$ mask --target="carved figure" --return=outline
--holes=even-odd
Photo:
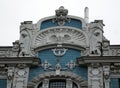
[[[59,22],[58,23],[58,25],[63,26],[67,20],[68,21],[70,20],[67,18],[68,10],[66,8],[65,10],[63,6],[61,6],[58,10],[54,11],[56,12],[56,19],[52,20],[55,21]]]
[[[28,31],[24,29],[24,30],[21,31],[20,36],[21,34],[20,39],[20,52],[19,56],[30,56],[31,55],[30,48],[30,43],[31,45],[30,40],[30,35]]]
[[[19,45],[19,40],[15,40],[17,41],[13,42],[13,46],[12,51],[12,53],[13,51],[12,56],[18,56],[20,48]]]
[[[75,62],[72,61],[74,60],[70,60],[70,61],[66,66],[71,70],[76,66]]]
[[[101,55],[101,53],[100,49],[102,46],[101,45],[101,41],[99,40],[101,40],[98,36],[101,34],[98,32],[94,32],[94,33],[91,38],[91,54],[94,54]]]
[[[51,64],[50,65],[46,59],[45,61],[42,65],[42,68],[43,66],[44,70],[48,70],[46,69],[48,68],[52,65]]]
[[[90,23],[89,28],[91,32],[90,45],[90,53],[92,54],[101,55],[102,54],[101,49],[102,51],[102,45],[103,35],[102,34],[103,30],[102,30],[104,25],[102,20],[95,20],[94,22]]]
[[[55,67],[56,73],[56,75],[60,75],[61,66],[58,62]]]
[[[96,28],[99,29],[103,29],[103,26],[106,26],[103,24],[103,20],[95,20],[95,21],[90,23],[89,26],[90,29]]]

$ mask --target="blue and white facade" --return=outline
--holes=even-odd
[[[21,23],[20,28],[20,39],[13,42],[13,46],[1,46],[0,49],[0,88],[120,88],[120,56],[119,58],[120,52],[120,45],[110,45],[110,41],[106,39],[103,33],[103,29],[104,25],[102,20],[96,20],[93,22],[89,22],[89,9],[86,7],[84,11],[84,18],[70,15],[68,15],[68,10],[62,6],[58,9],[54,11],[57,13],[53,16],[47,17],[40,20],[37,23],[33,24],[32,21],[25,21]]]

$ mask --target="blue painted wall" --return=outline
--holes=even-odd
[[[0,88],[7,88],[7,80],[5,79],[0,79]]]
[[[119,85],[119,79],[117,78],[111,78],[110,87],[111,88],[120,88]]]
[[[69,60],[74,60],[72,61],[76,62],[76,58],[80,56],[80,51],[72,49],[68,49],[66,52],[66,54],[60,57],[58,57],[54,55],[52,50],[50,50],[52,49],[44,50],[38,53],[40,54],[38,55],[41,60],[41,61],[43,64],[46,59],[52,66],[51,68],[55,68],[56,63],[57,63],[56,59],[59,58],[60,59],[60,63],[62,68],[67,68],[65,65],[69,62],[71,61]],[[81,76],[86,80],[87,80],[87,74],[88,76],[87,67],[76,67],[72,70],[71,71]],[[39,74],[49,71],[51,70],[43,71],[45,70],[41,67],[37,67],[35,68],[31,68],[30,71],[29,80],[33,79],[33,78]]]
[[[51,19],[49,20],[43,21],[40,26],[41,31],[43,29],[45,29],[51,27],[60,26],[56,23],[58,22],[53,22],[53,20]],[[75,19],[71,19],[70,22],[67,22],[63,25],[65,26],[69,26],[74,27],[80,29],[82,29],[82,22],[79,20]]]

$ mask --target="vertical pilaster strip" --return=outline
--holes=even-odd
[[[7,88],[12,88],[13,81],[14,73],[14,67],[13,66],[9,66],[8,68],[7,81]]]
[[[43,88],[49,88],[49,79],[44,79],[43,82]]]
[[[88,88],[103,88],[103,75],[102,68],[99,63],[95,63],[88,66]]]
[[[103,68],[103,74],[104,80],[105,88],[110,88],[110,66],[108,65],[104,65]]]
[[[15,71],[14,75],[13,86],[12,88],[27,88],[28,77],[29,71],[29,67],[24,64],[19,64],[19,65],[15,67]]]
[[[72,81],[69,77],[67,80],[66,78],[66,88],[72,88]]]

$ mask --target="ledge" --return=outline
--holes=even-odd
[[[11,64],[15,65],[18,64],[22,64],[35,65],[39,65],[41,62],[39,58],[33,57],[0,57],[0,64],[7,64],[7,65]]]
[[[120,56],[85,56],[83,57],[79,57],[77,58],[77,62],[79,65],[93,63],[104,63],[102,64],[107,63],[120,63]]]

